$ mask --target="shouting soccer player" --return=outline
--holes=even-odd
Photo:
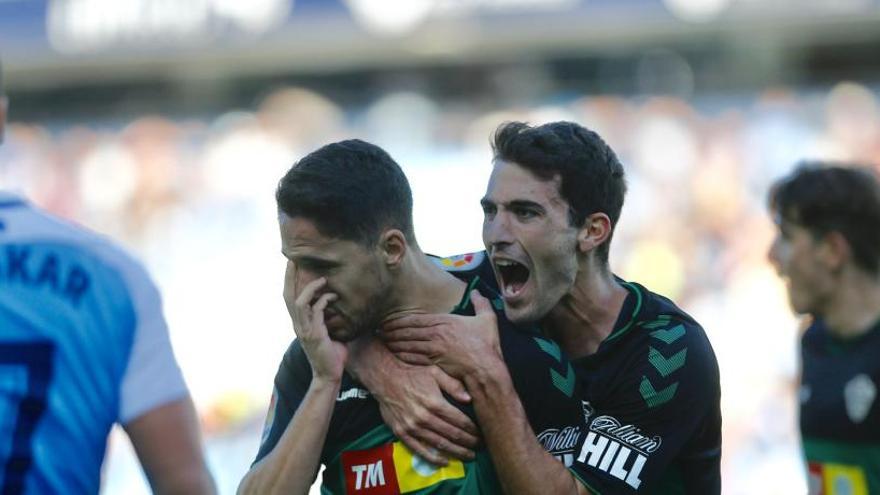
[[[880,493],[880,407],[877,399],[880,382],[880,185],[876,176],[867,168],[818,163],[805,163],[775,184],[770,193],[770,208],[777,226],[777,234],[768,256],[787,283],[789,298],[795,312],[812,316],[813,320],[801,340],[802,375],[800,393],[800,426],[805,457],[808,463],[810,495]]]
[[[491,461],[484,450],[477,450],[475,457],[435,464],[414,453],[385,425],[377,398],[346,370],[360,347],[378,343],[373,334],[384,321],[415,313],[449,313],[468,316],[484,323],[485,332],[460,336],[464,345],[474,348],[474,360],[491,354],[511,365],[511,387],[521,394],[529,419],[523,427],[538,434],[557,464],[573,463],[573,449],[584,418],[580,389],[571,366],[555,344],[533,331],[514,329],[499,310],[501,303],[478,277],[456,278],[420,251],[413,232],[411,192],[406,177],[391,157],[380,148],[356,139],[327,145],[303,158],[282,178],[276,194],[283,255],[288,259],[284,295],[297,337],[280,364],[264,437],[257,459],[239,487],[239,493],[306,494],[321,464],[325,466],[321,493],[344,494],[447,493],[501,493]],[[432,447],[439,451],[455,451],[440,434],[434,434]],[[420,367],[400,370],[393,380],[403,384]],[[378,373],[389,368],[366,370]]]
[[[559,122],[533,127],[518,122],[501,125],[494,135],[494,166],[483,202],[483,240],[502,295],[505,314],[514,324],[538,324],[570,356],[583,387],[582,398],[588,417],[569,470],[546,453],[529,429],[527,415],[513,391],[509,374],[518,372],[494,353],[485,353],[461,340],[464,335],[486,335],[483,320],[445,315],[406,316],[385,325],[384,332],[391,348],[403,356],[425,356],[464,382],[473,400],[476,415],[506,493],[514,494],[637,493],[680,493],[707,495],[720,493],[720,389],[717,362],[708,339],[699,324],[668,300],[640,285],[617,278],[608,267],[609,244],[623,205],[625,190],[624,170],[613,152],[598,135],[574,123]]]

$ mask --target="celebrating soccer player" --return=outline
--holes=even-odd
[[[720,493],[720,392],[718,364],[702,327],[669,300],[640,285],[617,278],[608,266],[609,244],[623,205],[625,188],[624,170],[613,152],[597,134],[568,121],[532,127],[520,122],[501,125],[494,135],[494,166],[482,205],[484,213],[483,238],[488,255],[484,261],[494,269],[507,317],[518,325],[537,323],[571,358],[581,384],[587,422],[579,437],[571,470],[546,453],[529,429],[528,416],[513,391],[509,374],[518,372],[513,366],[460,340],[465,334],[492,335],[481,328],[489,322],[444,315],[407,316],[385,325],[384,332],[391,348],[403,356],[422,355],[465,382],[506,494],[640,493],[682,493],[705,495]]]
[[[288,259],[284,295],[297,337],[279,367],[264,436],[257,459],[241,483],[239,493],[306,493],[322,463],[325,467],[321,493],[421,493],[501,493],[491,460],[483,449],[472,455],[455,446],[455,433],[441,426],[425,436],[408,439],[435,451],[420,455],[409,448],[382,420],[395,414],[383,411],[382,379],[409,389],[412,377],[433,368],[396,363],[386,350],[387,363],[366,359],[369,365],[358,371],[357,362],[367,351],[384,349],[373,334],[384,322],[407,315],[431,313],[470,315],[468,320],[483,323],[473,332],[455,337],[473,350],[473,360],[491,359],[509,363],[513,390],[519,393],[530,419],[522,425],[537,445],[536,433],[556,464],[574,463],[574,448],[584,417],[580,390],[573,369],[557,345],[527,328],[514,329],[499,310],[503,304],[478,276],[456,277],[420,251],[413,232],[411,191],[402,170],[384,150],[363,141],[351,140],[328,145],[304,157],[282,178],[276,194],[283,255]],[[468,406],[452,407],[445,420],[466,430],[475,414]],[[444,388],[463,402],[470,400],[448,376]],[[456,442],[473,448],[476,438],[472,433]],[[465,459],[434,459],[438,452],[457,454]],[[478,364],[463,362],[462,368]]]

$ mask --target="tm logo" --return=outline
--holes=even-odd
[[[386,485],[383,467],[383,461],[380,460],[375,463],[356,465],[350,467],[355,476],[355,490],[368,489]]]

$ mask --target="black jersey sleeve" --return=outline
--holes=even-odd
[[[265,423],[260,447],[254,463],[259,461],[272,451],[287,427],[307,392],[312,378],[311,367],[299,341],[295,339],[285,353],[275,377],[273,391]]]
[[[598,404],[586,404],[588,416],[586,430],[579,440],[575,461],[571,469],[577,478],[593,492],[601,494],[655,493],[720,494],[720,411],[718,407],[720,392],[717,362],[704,332],[696,322],[672,319],[632,329],[643,334],[632,338],[627,350],[627,358],[619,363],[608,383],[602,384],[603,394],[597,394]]]

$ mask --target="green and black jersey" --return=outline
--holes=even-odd
[[[810,495],[857,495],[880,494],[880,407],[877,399],[880,380],[880,322],[865,335],[849,340],[841,340],[831,335],[822,319],[816,319],[802,337],[802,379],[800,393],[800,426],[809,474]]]
[[[629,292],[612,333],[601,344],[596,353],[573,361],[586,414],[586,423],[580,428],[574,463],[568,467],[581,482],[593,492],[604,495],[637,493],[710,495],[720,493],[721,420],[719,370],[714,352],[704,331],[699,324],[668,299],[649,291],[640,285],[618,280]],[[478,273],[495,283],[491,265],[484,252],[450,258],[453,264],[466,260],[470,273]]]
[[[600,345],[597,352],[574,362],[590,413],[572,470],[587,487],[600,494],[622,494],[631,493],[712,495],[720,493],[721,420],[719,370],[713,349],[700,325],[666,298],[650,292],[640,285],[619,280],[629,292],[613,331]]]
[[[487,451],[478,451],[476,459],[470,462],[452,460],[445,468],[431,465],[412,453],[383,423],[377,402],[363,386],[345,373],[320,459],[325,468],[322,481],[322,494],[453,494],[502,493]],[[516,330],[504,317],[500,301],[491,289],[467,272],[461,272],[469,283],[492,301],[498,316],[500,341],[504,358],[536,435],[548,451],[567,464],[574,463],[575,449],[584,422],[584,411],[574,370],[555,344],[534,332]],[[275,388],[262,444],[257,457],[257,462],[273,449],[305,396],[311,379],[310,366],[299,343],[295,341],[286,352],[275,379]],[[468,291],[453,314],[474,315]],[[470,406],[458,406],[473,419],[475,415]]]

